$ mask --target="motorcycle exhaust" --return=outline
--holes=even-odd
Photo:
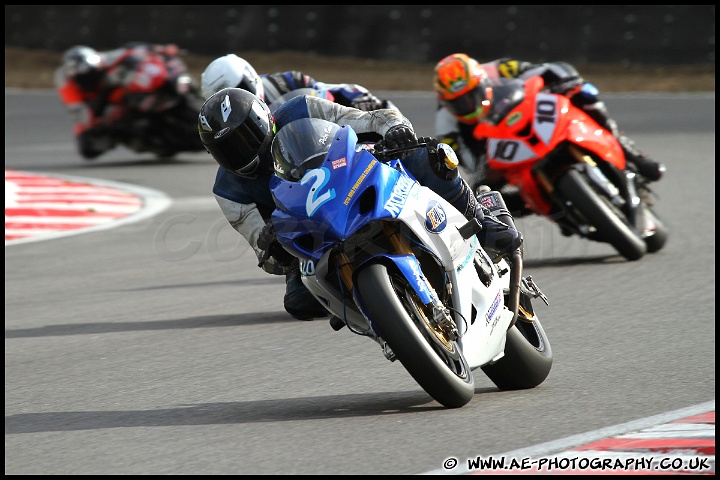
[[[518,316],[520,297],[520,289],[522,281],[523,266],[522,253],[522,246],[514,251],[512,255],[508,259],[511,264],[511,275],[509,284],[508,303],[508,308],[513,314],[513,318],[508,328],[512,328],[516,323]],[[500,221],[513,228],[517,229],[512,216],[507,208],[501,193],[497,191],[491,191],[486,185],[477,189],[477,200],[484,206]]]
[[[513,253],[510,259],[512,265],[509,285],[508,302],[508,308],[513,314],[513,318],[509,325],[508,329],[512,328],[515,324],[518,317],[520,298],[520,292],[522,280],[523,266],[522,253],[520,247],[513,252]]]

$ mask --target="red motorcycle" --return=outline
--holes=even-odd
[[[150,50],[135,66],[125,83],[125,90],[120,104],[123,108],[122,117],[115,126],[118,139],[121,143],[137,152],[150,152],[162,157],[170,157],[179,152],[188,151],[192,152],[205,150],[197,133],[197,116],[204,101],[185,64],[175,52],[157,52]]]
[[[94,158],[118,145],[122,145],[137,153],[147,152],[163,157],[170,157],[179,152],[200,152],[205,150],[197,132],[198,114],[204,101],[175,45],[160,45],[133,43],[117,49],[100,53],[102,69],[95,67],[82,75],[78,73],[68,74],[61,67],[55,79],[61,101],[68,107],[75,122],[75,136],[96,130],[102,132],[100,146],[88,149],[83,155],[87,158]]]
[[[659,251],[667,241],[668,229],[654,211],[654,194],[642,177],[626,167],[626,159],[617,139],[564,96],[543,91],[544,83],[541,77],[535,77],[524,82],[518,82],[517,91],[506,97],[512,99],[504,108],[501,121],[496,125],[478,124],[474,131],[475,138],[487,138],[487,163],[490,170],[501,175],[507,184],[517,187],[526,207],[536,214],[545,217],[557,224],[565,235],[576,235],[590,240],[611,244],[626,260],[638,260],[646,253]]]

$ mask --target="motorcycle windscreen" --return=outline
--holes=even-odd
[[[303,118],[293,121],[282,127],[277,133],[272,144],[271,151],[273,156],[275,173],[282,179],[290,181],[300,181],[307,171],[321,166],[336,134],[340,128],[337,124],[317,118]]]

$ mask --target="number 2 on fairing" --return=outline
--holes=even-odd
[[[323,204],[336,196],[334,188],[332,188],[322,194],[319,194],[320,190],[326,185],[329,179],[329,171],[325,168],[319,168],[308,171],[304,177],[300,181],[301,185],[314,181],[309,195],[306,200],[306,209],[308,216],[312,216],[315,211]]]

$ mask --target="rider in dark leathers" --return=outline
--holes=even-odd
[[[412,125],[397,109],[382,109],[366,112],[355,108],[343,106],[320,97],[301,96],[291,99],[278,109],[273,117],[265,103],[257,96],[240,88],[226,88],[210,96],[202,107],[199,117],[199,129],[201,140],[219,165],[213,192],[228,221],[252,246],[263,269],[269,273],[286,275],[298,268],[298,261],[285,251],[274,238],[270,216],[275,207],[269,188],[269,182],[274,171],[270,148],[275,130],[297,118],[321,118],[340,125],[349,125],[357,132],[360,141],[381,142],[387,149],[416,145],[418,141]],[[496,219],[486,208],[480,206],[467,183],[458,175],[457,164],[448,164],[435,148],[411,150],[405,160],[406,166],[419,182],[436,191],[469,218],[477,218],[484,228],[478,235],[481,244],[502,254],[509,253],[520,247],[522,240],[520,233]],[[297,319],[310,319],[329,315],[300,282],[302,290],[287,288],[284,300],[284,308]]]
[[[254,67],[244,59],[234,54],[228,54],[217,58],[208,65],[201,75],[201,93],[206,98],[224,88],[233,87],[245,89],[257,95],[269,105],[291,91],[308,88],[329,93],[327,98],[341,105],[354,107],[366,111],[376,110],[382,108],[396,108],[388,99],[381,99],[371,93],[363,86],[353,83],[329,83],[321,82],[306,73],[294,70],[258,75]]]

